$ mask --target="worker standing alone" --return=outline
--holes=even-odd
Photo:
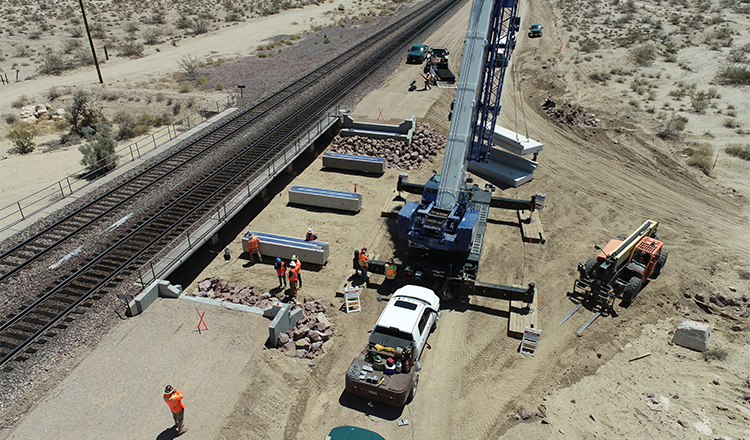
[[[315,234],[314,234],[312,229],[310,228],[308,228],[306,232],[305,242],[306,241],[312,241],[317,240],[318,236]]]
[[[296,255],[292,255],[292,260],[295,264],[296,271],[297,273],[298,287],[302,289],[301,270],[302,265],[301,263]]]
[[[369,259],[367,253],[367,248],[363,247],[359,254],[360,276],[364,285],[366,285],[368,277],[367,273],[368,269],[368,263]]]
[[[285,263],[279,258],[276,258],[276,261],[274,265],[277,275],[279,279],[279,288],[286,288],[287,284],[285,271],[286,267]]]
[[[386,278],[386,288],[389,294],[394,291],[394,283],[397,271],[397,268],[392,258],[389,258],[387,262],[384,267],[385,274]]]
[[[296,268],[296,264],[293,260],[290,264],[290,268],[288,274],[290,288],[292,297],[296,297],[297,293],[297,284],[298,274]]]
[[[258,262],[262,263],[262,259],[261,255],[259,251],[259,246],[260,240],[255,234],[247,232],[249,235],[245,234],[248,239],[248,248],[251,259],[255,264],[255,258],[257,255]]]
[[[172,413],[177,431],[177,435],[181,435],[188,430],[184,426],[184,410],[185,406],[182,402],[183,394],[179,391],[175,389],[170,385],[167,385],[164,391],[163,399],[167,403]]]

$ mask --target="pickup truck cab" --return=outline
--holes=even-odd
[[[496,67],[501,67],[505,64],[508,64],[503,62],[506,52],[508,52],[508,60],[510,60],[510,55],[515,48],[517,40],[515,34],[512,34],[509,45],[507,35],[500,38],[496,46],[496,50],[495,59],[494,63]]]
[[[372,330],[367,345],[360,355],[353,360],[346,374],[346,390],[350,393],[395,406],[402,406],[415,395],[418,382],[418,362],[426,345],[429,334],[435,329],[439,315],[440,298],[431,290],[420,286],[406,285],[395,292],[385,307]]]
[[[429,46],[422,44],[414,44],[410,49],[407,54],[407,63],[421,64],[429,57],[430,51]]]
[[[432,47],[428,60],[428,65],[435,65],[444,63],[448,63],[449,55],[450,53],[447,48],[443,47]]]
[[[530,26],[528,34],[530,38],[535,38],[540,37],[542,36],[542,32],[543,26],[539,23],[535,23]]]

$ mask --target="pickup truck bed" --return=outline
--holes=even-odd
[[[447,63],[443,64],[438,64],[432,67],[433,70],[439,81],[443,81],[451,83],[455,82],[456,78],[453,72],[448,68],[448,64]]]
[[[405,405],[412,393],[413,385],[416,380],[416,373],[413,368],[410,372],[390,374],[374,369],[372,364],[364,358],[369,350],[364,350],[362,355],[352,361],[346,375],[346,390],[351,393],[365,396],[372,400],[395,406]]]

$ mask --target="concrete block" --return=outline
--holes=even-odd
[[[533,179],[533,174],[539,163],[496,148],[492,148],[490,156],[490,162],[484,163],[469,162],[468,167],[469,171],[482,177],[499,186],[504,185],[508,185],[512,187],[517,187]]]
[[[179,285],[174,286],[165,280],[155,280],[145,288],[135,297],[128,304],[128,308],[127,312],[128,316],[136,316],[144,311],[159,297],[178,298],[180,293],[182,292],[182,287]]]
[[[161,280],[158,282],[159,294],[160,297],[171,298],[178,298],[182,292],[182,285],[172,285],[169,281],[165,280]]]
[[[391,138],[405,141],[407,145],[410,145],[416,125],[416,117],[414,116],[409,120],[405,120],[399,125],[356,122],[348,115],[345,113],[342,117],[342,127],[340,133],[341,136],[360,136],[377,139],[384,139]]]
[[[706,351],[711,340],[711,328],[709,324],[702,323],[686,320],[680,324],[676,330],[672,341],[677,345],[699,351]]]
[[[277,347],[279,335],[295,327],[303,315],[303,309],[298,307],[290,311],[290,304],[282,303],[279,307],[278,312],[269,326],[269,342],[272,347]]]
[[[346,154],[331,152],[327,152],[322,157],[322,163],[325,168],[330,168],[361,172],[361,173],[384,174],[387,164],[386,159],[377,157],[360,155]]]
[[[289,203],[294,204],[354,212],[359,212],[362,204],[362,193],[357,193],[310,187],[294,186],[289,191]]]
[[[539,142],[526,137],[511,130],[496,125],[492,134],[493,144],[518,155],[526,155],[540,152],[543,148],[543,144]]]
[[[290,260],[293,255],[297,256],[301,262],[319,265],[325,265],[329,256],[329,243],[317,240],[313,241],[306,241],[302,238],[291,237],[261,232],[252,232],[260,239],[259,248],[261,255],[280,258]],[[242,239],[243,251],[248,253],[248,240],[246,234]]]

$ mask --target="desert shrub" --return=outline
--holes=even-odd
[[[13,108],[20,108],[22,107],[30,104],[30,100],[29,99],[26,95],[21,95],[17,100],[13,101],[11,105],[12,105]]]
[[[657,136],[663,139],[678,139],[681,135],[685,128],[687,122],[687,118],[674,114],[664,122],[662,126],[658,132],[657,131]]]
[[[208,80],[208,77],[205,75],[201,75],[196,79],[196,83],[198,86],[202,86],[206,84]]]
[[[733,84],[737,85],[744,84],[750,84],[750,69],[746,66],[739,64],[725,64],[718,69],[715,80],[722,84]]]
[[[125,42],[120,45],[119,50],[119,55],[123,56],[127,56],[133,58],[138,58],[142,56],[144,51],[144,46],[141,44],[133,42]]]
[[[140,28],[138,23],[136,22],[129,22],[125,25],[124,29],[126,33],[132,34],[136,33]]]
[[[600,45],[597,41],[590,38],[586,38],[586,39],[579,43],[580,49],[586,53],[590,53],[595,51],[599,49]]]
[[[728,128],[732,129],[737,128],[741,126],[741,124],[737,119],[733,118],[726,118],[722,121],[722,125]]]
[[[82,28],[77,26],[71,27],[73,28],[68,29],[68,31],[71,37],[76,38],[80,38],[82,37],[84,33]]]
[[[224,19],[227,22],[237,22],[242,21],[241,15],[236,12],[228,12]]]
[[[203,18],[197,18],[191,22],[190,29],[191,27],[193,35],[199,35],[208,32],[210,28],[210,23],[207,19]]]
[[[80,163],[86,167],[89,174],[85,177],[90,178],[102,175],[116,168],[119,156],[115,154],[117,143],[112,136],[112,130],[110,125],[104,122],[98,122],[95,127],[86,127],[83,131],[87,142],[79,147],[79,150],[83,156]]]
[[[197,56],[192,56],[189,54],[182,57],[182,58],[177,61],[178,65],[185,73],[187,77],[192,77],[195,73],[195,72],[200,66],[200,62]]]
[[[143,39],[146,45],[151,45],[158,44],[161,33],[157,28],[152,27],[145,30],[142,34]]]
[[[711,170],[714,160],[714,148],[708,143],[697,143],[686,148],[685,152],[688,156],[688,165],[698,168],[707,176]]]
[[[10,113],[7,113],[3,115],[3,120],[4,120],[6,124],[10,125],[15,123],[19,121],[18,117],[14,114]]]
[[[115,138],[119,141],[131,139],[136,136],[135,129],[135,121],[131,114],[123,111],[119,111],[113,118],[113,120],[118,126],[118,132]]]
[[[52,52],[48,52],[44,54],[42,62],[38,72],[43,74],[60,75],[63,71],[73,68],[72,63],[64,59],[60,54]]]
[[[218,81],[214,83],[214,89],[217,91],[222,91],[224,88],[223,83]]]
[[[99,109],[91,108],[89,104],[89,97],[88,93],[82,90],[78,90],[73,97],[73,101],[70,107],[66,109],[66,117],[71,126],[71,132],[78,134],[79,136],[83,136],[86,128],[94,127],[102,116]]]
[[[262,52],[258,54],[258,57],[261,58],[267,58],[270,56],[267,53],[263,52]]]
[[[323,44],[329,44],[331,42],[329,38],[325,38],[323,41]]]
[[[192,21],[190,18],[184,15],[181,15],[175,22],[175,27],[178,29],[187,29],[191,27]]]
[[[635,64],[642,66],[650,66],[656,58],[656,49],[654,45],[649,43],[635,47],[630,49],[630,55]]]
[[[53,101],[57,98],[61,96],[63,94],[54,86],[47,92],[46,97],[49,101]]]
[[[727,358],[728,354],[726,350],[719,348],[713,348],[708,350],[703,353],[704,360],[707,361],[716,360],[723,361]]]
[[[181,93],[189,93],[192,89],[191,85],[190,84],[186,82],[183,82],[179,84],[178,88],[178,92]]]
[[[160,92],[157,92],[155,96],[155,100],[158,102],[160,102],[164,101],[165,97],[164,93]]]
[[[74,58],[78,66],[84,66],[93,65],[94,61],[92,53],[88,50],[82,49],[78,49],[74,55]]]
[[[16,145],[17,151],[21,154],[25,154],[32,153],[36,146],[36,144],[32,141],[35,134],[33,128],[24,123],[12,125],[5,137]]]
[[[172,112],[174,116],[176,116],[180,113],[181,109],[181,104],[178,100],[178,102],[175,102],[172,108]]]
[[[744,160],[750,161],[750,144],[743,144],[731,143],[726,145],[725,152],[732,156],[737,157]]]
[[[596,72],[589,75],[589,79],[590,79],[597,82],[601,82],[601,83],[606,85],[607,81],[611,79],[611,75],[607,73],[600,72]]]
[[[695,112],[700,113],[704,113],[708,107],[710,103],[710,96],[706,93],[701,91],[697,93],[690,97],[691,104]]]
[[[64,53],[69,54],[70,54],[77,49],[81,47],[81,41],[76,39],[67,39],[63,41],[62,49]]]

